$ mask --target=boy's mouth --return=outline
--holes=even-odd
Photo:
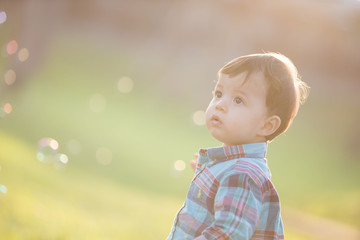
[[[220,116],[218,116],[214,114],[211,118],[211,120],[210,120],[212,124],[216,126],[222,124],[222,122],[219,117]]]

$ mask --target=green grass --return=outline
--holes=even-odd
[[[194,110],[190,102],[174,100],[157,90],[156,81],[157,71],[141,64],[128,53],[110,53],[76,42],[61,41],[55,45],[43,71],[33,77],[17,92],[13,91],[8,100],[13,106],[13,113],[1,120],[0,143],[0,183],[8,187],[8,193],[0,198],[0,235],[8,239],[164,239],[170,230],[174,216],[183,201],[193,173],[189,166],[182,172],[176,172],[172,164],[179,159],[188,162],[200,147],[209,147],[219,145],[203,127],[194,126],[190,117]],[[339,125],[336,119],[331,118],[333,111],[342,116],[354,107],[340,102],[328,109],[328,103],[314,97],[309,100],[289,131],[270,144],[268,157],[274,181],[284,205],[327,217],[359,227],[360,210],[358,206],[360,191],[358,186],[360,165],[346,149],[347,134],[355,124],[351,117],[342,120],[343,125]],[[45,164],[36,159],[37,141],[43,137],[51,137],[59,141],[59,151],[69,155],[69,162],[63,170],[56,170],[49,164]],[[135,83],[134,91],[129,94],[120,94],[116,88],[117,79],[124,75],[132,77]],[[90,112],[89,101],[94,93],[101,93],[106,99],[106,108],[100,113]],[[112,150],[113,160],[107,167],[96,160],[96,151],[100,146]],[[78,155],[71,154],[65,145],[71,138],[81,142],[82,150]],[[312,239],[290,227],[286,234],[292,239]]]
[[[10,239],[127,239],[164,239],[169,231],[176,210],[182,202],[170,196],[154,194],[130,188],[100,176],[96,177],[80,170],[66,169],[60,171],[56,170],[50,165],[43,164],[35,158],[36,151],[24,142],[2,132],[0,132],[0,141],[4,150],[0,152],[0,157],[2,169],[1,174],[1,183],[7,186],[8,192],[2,196],[0,213],[2,221],[0,228],[0,235]]]

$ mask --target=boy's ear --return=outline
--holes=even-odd
[[[265,137],[270,135],[272,134],[280,127],[281,121],[280,117],[276,115],[274,115],[269,117],[265,120],[264,124],[260,130],[260,135]]]

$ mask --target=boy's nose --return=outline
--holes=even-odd
[[[226,112],[227,110],[226,104],[225,104],[224,100],[221,100],[216,104],[215,109],[219,111]]]

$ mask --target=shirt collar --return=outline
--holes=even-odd
[[[205,149],[200,149],[199,154],[202,157],[208,158],[213,161],[224,161],[239,158],[265,158],[266,153],[267,149],[267,142],[263,142],[259,143],[255,143],[239,145],[229,146],[225,146],[213,148]]]

